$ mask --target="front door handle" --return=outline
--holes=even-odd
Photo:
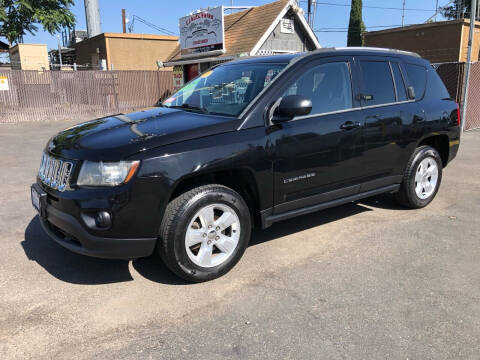
[[[355,128],[359,128],[361,126],[360,122],[346,121],[348,122],[343,123],[340,127],[340,129],[345,130],[350,130]]]

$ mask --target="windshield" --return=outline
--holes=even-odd
[[[252,63],[250,64],[233,64],[220,66],[201,75],[189,83],[172,96],[163,102],[163,106],[167,107],[184,109],[186,111],[192,111],[212,114],[232,116],[238,116],[243,110],[256,96],[264,88],[272,81],[274,77],[280,73],[287,64],[280,64]]]

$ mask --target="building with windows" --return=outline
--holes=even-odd
[[[224,7],[219,7],[211,9],[200,10],[180,19],[180,42],[163,66],[174,66],[174,87],[178,88],[198,75],[216,64],[228,61],[243,56],[255,56],[294,53],[314,50],[320,48],[318,40],[304,17],[303,11],[294,0],[280,0],[263,6],[249,7],[231,14],[224,14]]]

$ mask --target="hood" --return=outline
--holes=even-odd
[[[238,128],[239,123],[237,118],[195,113],[176,109],[162,108],[154,108],[146,110],[127,114],[116,115],[82,123],[62,131],[52,138],[46,149],[53,155],[69,159],[87,159],[93,161],[116,161],[124,159],[136,153],[161,146],[192,139],[232,131]]]

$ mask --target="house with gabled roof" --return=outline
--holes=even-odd
[[[174,66],[175,86],[178,87],[218,63],[229,61],[242,56],[258,56],[311,51],[321,47],[315,34],[306,21],[303,10],[295,0],[280,0],[265,5],[254,7],[249,7],[241,11],[223,15],[223,48],[210,51],[203,51],[185,54],[180,43],[178,45],[164,65],[168,67]],[[194,20],[200,17],[198,13],[207,19],[209,9],[190,14]],[[188,18],[186,24],[189,25]],[[202,24],[206,22],[202,20]]]

